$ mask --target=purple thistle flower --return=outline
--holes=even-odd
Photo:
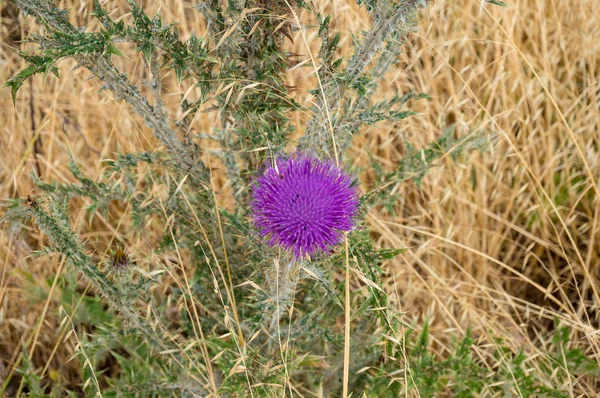
[[[306,255],[311,255],[320,250],[325,251],[341,242],[343,236],[342,232],[353,229],[353,219],[357,213],[359,201],[357,188],[353,185],[350,177],[334,164],[303,155],[286,159],[277,158],[274,166],[268,166],[254,182],[250,205],[254,221],[263,236],[268,237],[270,245],[279,245],[291,250],[296,258]]]

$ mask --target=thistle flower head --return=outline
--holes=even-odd
[[[122,247],[118,247],[115,251],[112,257],[111,262],[111,266],[113,270],[117,272],[121,272],[125,270],[132,263],[128,255]]]
[[[342,232],[351,230],[358,207],[358,192],[350,177],[335,165],[329,162],[323,162],[310,156],[298,155],[286,159],[282,158],[275,159],[274,165],[265,168],[263,172],[254,182],[250,204],[254,221],[263,236],[268,237],[270,245],[278,245],[291,250],[296,258],[313,254],[319,250],[325,251],[341,242],[343,236]]]

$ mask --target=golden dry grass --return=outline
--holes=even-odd
[[[410,35],[399,64],[387,77],[381,93],[418,91],[433,97],[411,105],[422,114],[395,125],[385,124],[362,130],[351,151],[357,165],[367,165],[369,151],[390,171],[404,155],[405,139],[423,146],[454,124],[459,137],[485,130],[492,138],[489,148],[454,161],[447,157],[425,177],[420,189],[413,183],[402,184],[395,215],[374,209],[367,218],[382,247],[411,247],[397,260],[389,263],[389,287],[398,308],[420,323],[427,317],[433,321],[433,334],[441,354],[446,350],[448,331],[464,331],[469,325],[478,338],[503,337],[511,347],[524,347],[532,355],[545,349],[543,334],[557,318],[572,329],[574,340],[590,354],[600,359],[599,311],[600,275],[600,192],[594,186],[600,179],[600,15],[594,0],[511,0],[509,8],[486,6],[475,0],[434,1],[423,15],[418,32]],[[0,198],[26,197],[34,189],[28,174],[36,168],[45,180],[69,181],[67,167],[69,150],[88,175],[99,175],[102,160],[118,150],[147,150],[158,145],[149,131],[127,106],[105,93],[98,95],[99,84],[84,70],[71,70],[70,62],[62,62],[61,79],[36,77],[22,88],[14,107],[8,89],[0,90]],[[42,238],[31,230],[27,239],[14,239],[4,224],[0,230],[0,364],[11,365],[25,340],[29,344],[39,334],[33,362],[42,367],[52,355],[50,368],[59,370],[66,379],[75,368],[64,362],[72,355],[73,344],[56,344],[60,341],[55,301],[50,300],[47,280],[63,267],[56,258],[29,258],[28,253],[42,243]],[[4,4],[0,53],[0,81],[4,82],[25,64],[10,50],[26,34],[40,29],[29,19],[25,21]],[[88,226],[82,210],[74,220],[87,240],[101,247],[128,228],[116,219],[99,218]],[[160,3],[165,20],[179,22],[183,38],[193,29],[203,31],[187,1],[156,1],[147,2],[147,10],[154,11]],[[350,0],[330,0],[326,5],[333,12],[334,28],[355,30],[369,26],[364,13]],[[292,71],[289,81],[298,100],[308,105],[314,81],[306,68]],[[80,22],[88,20],[92,2],[61,1]],[[134,80],[143,79],[146,72],[137,58],[118,61]],[[582,379],[572,393],[593,395],[597,387]],[[213,115],[195,121],[198,132],[215,122]],[[299,113],[292,120],[301,130],[310,115]],[[294,52],[308,54],[298,32]],[[305,32],[313,52],[318,48],[313,31]],[[374,175],[365,172],[361,181],[368,187]],[[140,240],[134,250],[148,251],[150,246]],[[342,48],[351,50],[350,36],[346,36]],[[145,239],[153,240],[150,228]],[[219,186],[227,185],[221,176]]]

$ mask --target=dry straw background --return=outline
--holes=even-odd
[[[424,179],[420,190],[412,181],[401,185],[395,214],[373,209],[367,220],[382,247],[410,247],[407,252],[387,264],[392,301],[410,322],[432,320],[432,335],[439,354],[445,354],[449,335],[464,332],[470,324],[474,336],[489,344],[492,336],[503,337],[512,348],[524,347],[531,356],[543,351],[555,316],[571,328],[573,340],[591,356],[600,355],[599,311],[600,297],[600,193],[597,187],[600,174],[600,15],[596,0],[510,0],[508,8],[480,4],[479,0],[433,1],[422,15],[418,31],[409,36],[398,66],[388,74],[381,95],[413,90],[433,96],[410,105],[422,114],[399,123],[364,128],[354,141],[351,157],[357,166],[367,166],[369,151],[390,171],[404,155],[406,140],[423,147],[452,125],[460,138],[483,130],[491,139],[483,152],[471,151],[456,161],[447,156]],[[155,150],[159,144],[127,105],[114,99],[110,93],[97,94],[100,86],[84,69],[73,70],[71,62],[61,62],[61,79],[36,77],[21,89],[14,107],[8,89],[0,90],[0,198],[23,198],[35,192],[29,174],[36,169],[45,181],[72,181],[67,168],[69,150],[89,177],[100,175],[103,160],[118,151]],[[34,348],[34,365],[56,371],[53,377],[74,378],[76,366],[67,362],[75,343],[60,339],[57,293],[47,283],[58,272],[74,272],[56,257],[30,258],[29,254],[45,240],[34,228],[13,236],[4,224],[0,228],[0,374],[13,363],[24,343]],[[40,28],[3,3],[0,50],[0,82],[4,82],[25,65],[10,48],[31,48],[19,41]],[[90,225],[84,212],[75,207],[73,221],[100,262],[114,240],[127,235],[128,224],[119,218],[120,210],[115,208],[110,219],[99,214]],[[143,3],[150,13],[161,7],[164,20],[178,22],[183,39],[194,29],[202,33],[203,24],[187,0],[167,1],[152,0]],[[333,15],[334,29],[357,31],[368,26],[366,15],[350,0],[320,1]],[[288,79],[296,99],[309,106],[311,98],[307,91],[315,85],[311,67],[292,70]],[[61,0],[60,5],[71,9],[71,19],[82,25],[91,19],[92,1]],[[140,56],[131,52],[118,63],[138,83],[148,75]],[[149,259],[153,230],[150,225],[142,239],[131,243],[133,256]],[[204,131],[219,120],[213,112],[195,120],[195,131]],[[175,110],[178,94],[188,88],[177,86],[173,75],[166,82],[173,96],[165,98]],[[573,393],[595,394],[595,386],[582,379]],[[310,115],[296,113],[292,120],[300,134]],[[296,32],[292,51],[308,56],[299,32]],[[227,180],[218,180],[222,205],[228,201]],[[313,52],[318,48],[315,29],[305,31]],[[360,176],[365,188],[373,185],[374,173],[366,171]],[[345,34],[342,48],[348,55],[352,48],[351,36]],[[118,12],[128,10],[122,3]]]

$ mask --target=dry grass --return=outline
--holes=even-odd
[[[470,325],[476,337],[502,337],[513,347],[523,346],[534,355],[547,344],[541,332],[552,328],[554,316],[573,330],[573,338],[591,355],[600,358],[599,310],[600,246],[600,194],[594,185],[600,178],[600,19],[595,0],[510,0],[510,8],[483,6],[476,0],[449,2],[435,0],[423,17],[418,32],[410,36],[397,69],[388,74],[382,93],[416,90],[433,96],[412,106],[423,114],[395,125],[376,125],[355,138],[352,152],[358,166],[368,164],[368,150],[390,170],[402,158],[406,139],[421,146],[435,139],[447,127],[455,125],[458,136],[486,130],[493,138],[487,152],[471,154],[457,162],[447,158],[425,178],[420,189],[412,183],[402,184],[395,215],[374,209],[368,217],[381,245],[412,248],[389,265],[389,287],[399,308],[414,320],[431,319],[440,354],[445,352],[447,331],[463,331]],[[33,189],[29,173],[37,169],[45,180],[68,181],[68,151],[90,176],[99,174],[102,160],[118,150],[147,150],[157,145],[151,134],[125,104],[97,94],[99,86],[85,70],[73,70],[64,62],[61,79],[36,77],[20,91],[16,106],[11,103],[9,89],[0,90],[0,198],[26,197]],[[43,242],[33,230],[28,240],[13,240],[5,224],[0,231],[0,372],[18,356],[24,341],[29,345],[40,328],[33,362],[42,367],[52,356],[50,368],[60,370],[60,377],[71,378],[74,366],[66,363],[74,348],[68,343],[59,346],[57,303],[51,299],[47,282],[62,267],[57,258],[28,258],[28,254]],[[23,22],[4,4],[0,48],[0,81],[4,82],[24,65],[9,48],[20,46],[18,40],[38,29],[29,19]],[[89,226],[81,211],[74,221],[87,240],[103,248],[128,229],[117,219],[98,219]],[[179,22],[183,37],[193,29],[203,31],[186,1],[166,2],[152,1],[147,8],[153,11],[161,2],[164,19]],[[350,0],[331,0],[336,29],[367,27],[365,16]],[[293,71],[289,83],[297,88],[294,95],[305,104],[310,100],[306,90],[315,86],[306,68]],[[61,1],[80,22],[89,19],[91,2]],[[144,71],[137,59],[122,59],[122,65],[134,79],[144,79]],[[150,249],[151,229],[133,247],[141,253]],[[581,382],[575,393],[593,395],[598,387]],[[208,117],[195,121],[198,132],[215,122]],[[298,112],[294,124],[302,126],[310,116]],[[295,52],[308,54],[298,33]],[[315,50],[314,33],[307,31],[307,40]],[[373,174],[363,174],[363,183],[368,187]],[[343,48],[352,48],[349,36]]]

